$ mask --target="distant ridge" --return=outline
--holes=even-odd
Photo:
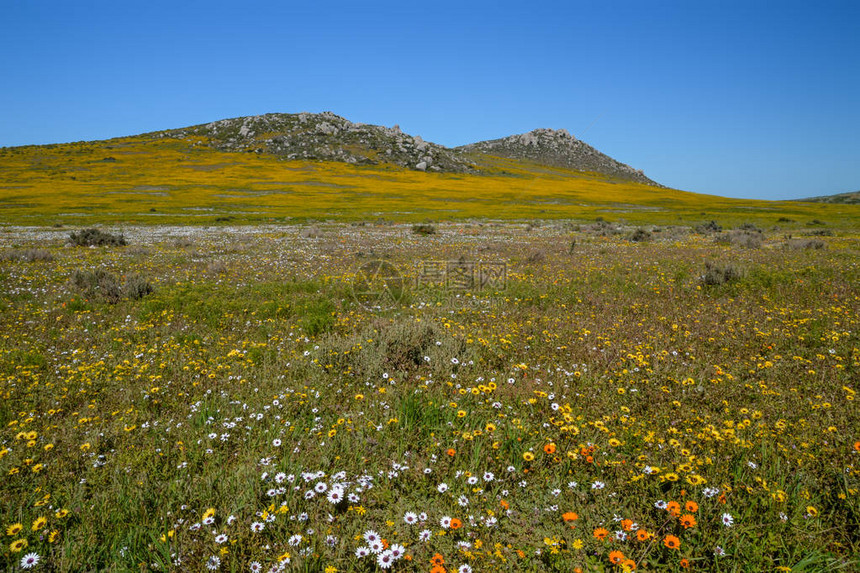
[[[860,191],[853,192],[849,192],[831,195],[812,197],[810,198],[796,199],[793,201],[806,202],[816,202],[838,204],[860,204]]]
[[[575,170],[600,173],[613,177],[651,185],[659,185],[644,175],[644,173],[614,159],[569,134],[566,130],[536,129],[530,132],[487,141],[470,144],[456,148],[468,152],[476,152],[519,160],[526,160],[541,164]]]
[[[269,114],[226,119],[184,128],[146,134],[161,138],[201,138],[195,145],[206,145],[220,151],[266,153],[293,160],[338,161],[361,165],[391,164],[415,170],[455,173],[478,173],[494,171],[488,156],[496,156],[548,166],[601,174],[611,178],[658,186],[642,172],[614,159],[572,136],[565,130],[537,129],[527,133],[489,141],[483,141],[451,149],[402,132],[398,126],[388,127],[352,122],[331,112],[316,114],[303,112],[296,114]]]

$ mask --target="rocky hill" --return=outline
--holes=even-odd
[[[556,167],[603,174],[615,179],[657,185],[640,171],[617,161],[574,137],[564,130],[537,129],[531,132],[490,141],[484,141],[451,149],[402,132],[398,126],[388,127],[352,122],[331,112],[322,113],[272,114],[227,119],[190,127],[148,134],[157,138],[200,138],[195,144],[227,152],[247,152],[271,154],[292,160],[339,161],[354,164],[391,164],[415,170],[456,173],[498,172],[498,166],[486,160],[487,156],[496,156]]]
[[[658,185],[643,173],[606,155],[571,135],[565,130],[537,129],[530,132],[494,140],[484,141],[456,148],[464,152],[479,153],[520,160],[526,160],[540,164],[576,170],[601,173],[616,178],[652,185]]]
[[[305,113],[293,114],[271,114],[227,119],[181,129],[159,132],[160,137],[182,138],[200,136],[202,142],[221,151],[267,153],[293,160],[330,160],[356,164],[378,164],[387,163],[418,170],[469,173],[477,172],[478,167],[461,153],[404,133],[396,125],[392,128],[351,122],[331,112],[318,114]]]

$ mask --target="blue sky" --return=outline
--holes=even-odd
[[[3,0],[0,11],[0,146],[101,139],[267,112],[331,111],[357,122],[400,126],[404,131],[449,146],[525,132],[538,127],[561,128],[671,187],[723,196],[780,199],[860,190],[860,2],[729,1],[631,2],[444,2],[260,2]]]

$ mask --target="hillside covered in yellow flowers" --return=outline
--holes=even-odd
[[[188,130],[176,130],[108,140],[0,149],[0,222],[21,225],[111,223],[158,224],[209,224],[227,221],[235,223],[329,220],[351,221],[384,219],[398,221],[492,219],[497,220],[602,218],[636,224],[693,224],[715,218],[728,224],[747,221],[769,224],[786,217],[801,220],[823,219],[840,225],[858,220],[860,206],[731,199],[674,190],[601,173],[543,165],[530,161],[473,153],[460,172],[448,170],[418,170],[373,158],[364,165],[330,160],[291,159],[252,145],[241,151],[226,151],[222,141]],[[359,150],[366,159],[377,151]],[[435,146],[441,155],[452,150]]]

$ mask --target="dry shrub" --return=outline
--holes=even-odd
[[[807,249],[820,250],[826,248],[826,243],[819,239],[790,239],[785,243],[785,247],[792,250],[809,250]]]
[[[630,235],[629,240],[633,242],[646,242],[651,240],[652,236],[651,232],[638,228]]]
[[[728,244],[745,248],[754,249],[761,248],[763,241],[763,237],[761,232],[748,230],[735,229],[721,234],[714,238],[715,243]]]
[[[436,234],[436,228],[431,224],[417,224],[412,226],[412,233],[415,234],[424,236]]]
[[[545,251],[539,250],[531,253],[526,259],[526,264],[538,264],[544,262],[546,258]]]
[[[24,249],[17,249],[5,252],[0,254],[0,260],[32,262],[49,261],[55,260],[54,259],[53,255],[48,251],[44,249],[32,248],[28,248]]]
[[[705,273],[702,278],[702,283],[707,286],[718,286],[723,284],[735,282],[742,278],[742,272],[738,267],[733,264],[719,264],[708,261],[705,264]]]
[[[130,275],[123,285],[117,276],[101,268],[93,271],[85,270],[75,270],[71,278],[72,284],[86,296],[90,298],[100,299],[112,304],[119,302],[124,296],[135,301],[153,292],[151,283],[139,275]]]
[[[207,274],[212,275],[222,275],[228,273],[228,267],[224,261],[220,260],[216,260],[208,263],[206,269]]]
[[[318,227],[314,226],[305,227],[300,231],[299,236],[303,238],[318,238],[322,236],[322,233]]]

